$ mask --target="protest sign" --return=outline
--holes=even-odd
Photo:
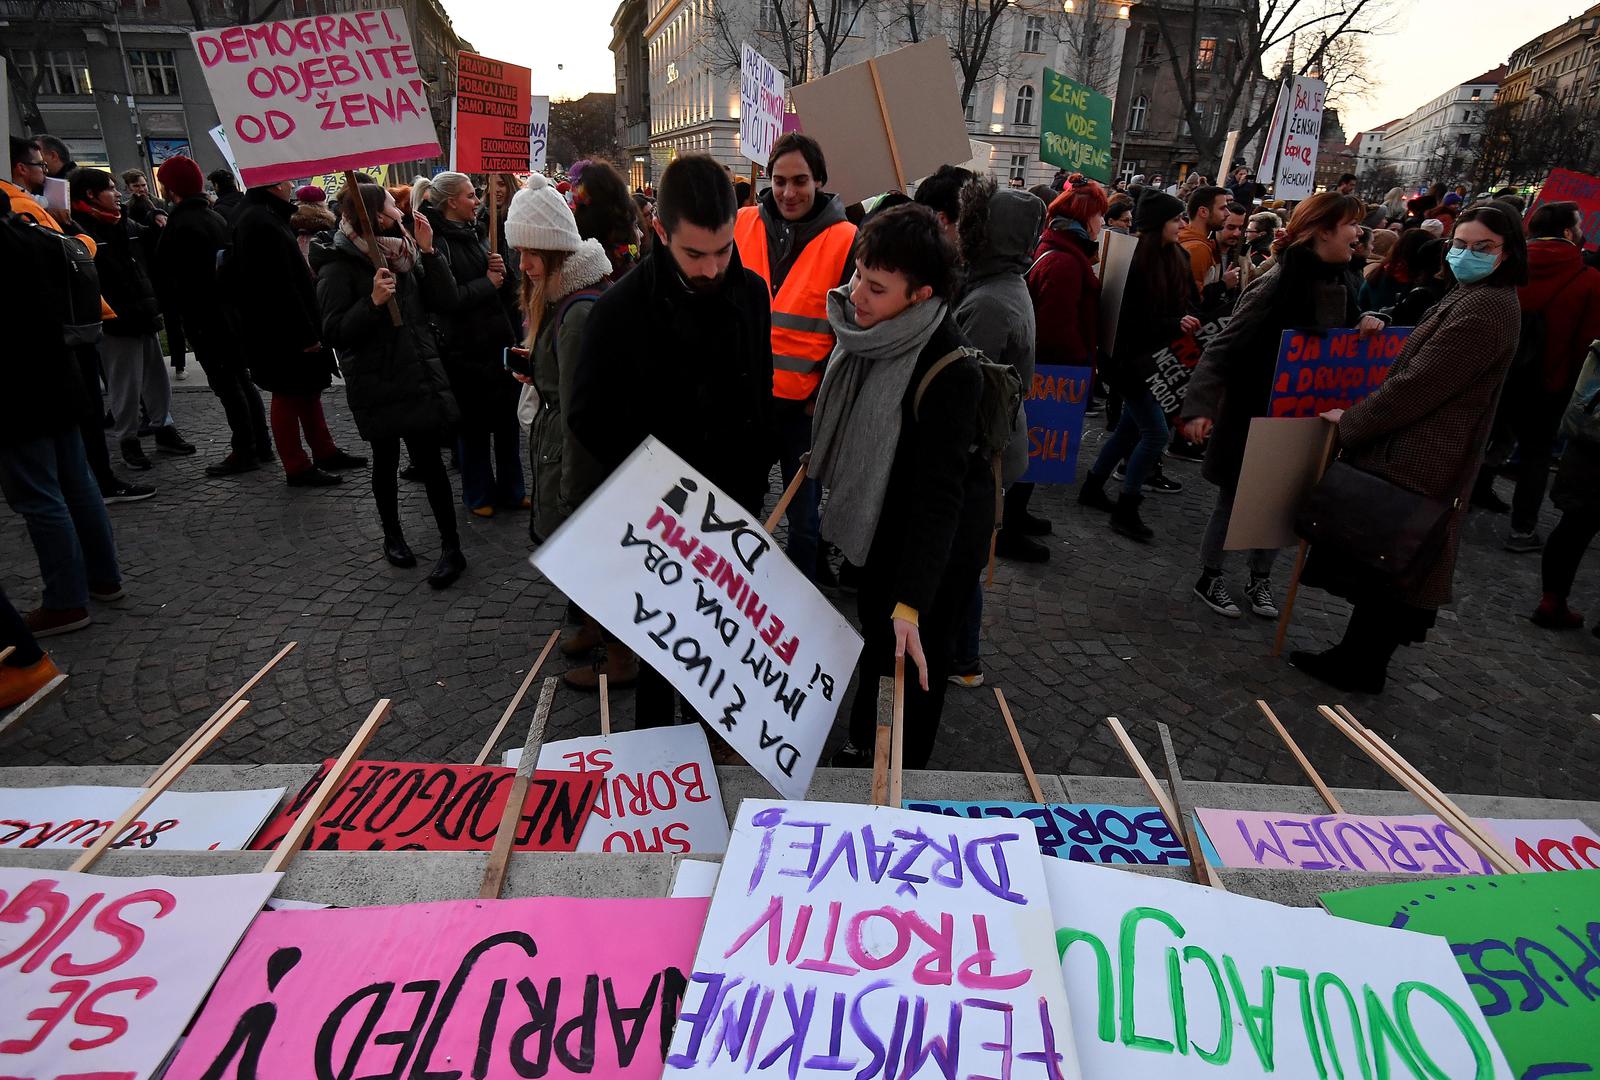
[[[782,132],[784,109],[784,80],[778,69],[747,44],[741,44],[740,116],[740,147],[745,157],[758,165],[766,166],[772,145]]]
[[[1030,830],[1016,822],[939,818],[888,807],[746,800],[742,804],[713,897],[667,1063],[667,1077],[913,1077],[938,1072],[947,1077],[990,1075],[1025,1080],[1074,1080],[1081,1076],[1051,939],[1051,920],[1040,855]]]
[[[1009,818],[1028,820],[1035,828],[1037,841],[1043,854],[1082,862],[1185,866],[1190,863],[1182,842],[1175,835],[1157,807],[1128,807],[1099,804],[1041,804],[1007,802],[906,801],[906,809],[972,819]],[[1208,859],[1214,857],[1207,848]]]
[[[1533,871],[1561,871],[1600,868],[1600,835],[1583,822],[1570,819],[1544,820],[1522,819],[1477,819],[1479,823],[1514,857]]]
[[[237,943],[281,878],[280,874],[185,877],[112,877],[20,867],[0,867],[0,1075],[8,1078],[138,1080],[155,1074]]]
[[[237,161],[230,144],[224,126],[220,124],[209,129],[208,133],[241,187],[245,186]]]
[[[1100,316],[1102,351],[1109,356],[1114,349],[1126,283],[1137,244],[1136,237],[1107,230],[1102,233],[1099,273],[1101,285],[1100,304]]]
[[[453,158],[455,171],[467,173],[526,173],[530,168],[531,69],[463,51],[458,53],[457,91],[454,109]]]
[[[1331,919],[1316,909],[1295,909],[1195,884],[1062,860],[1044,861],[1080,1061],[1087,1075],[1122,1080],[1181,1080],[1204,1077],[1356,1077],[1511,1078],[1509,1070],[1448,947],[1440,940]]]
[[[1327,85],[1321,80],[1298,75],[1281,89],[1266,145],[1269,162],[1264,162],[1261,181],[1273,184],[1273,197],[1279,200],[1296,201],[1310,197],[1316,186],[1316,165]]]
[[[1334,425],[1319,418],[1288,418],[1252,417],[1234,505],[1224,546],[1224,550],[1269,550],[1292,546],[1300,542],[1293,523],[1299,508],[1324,471],[1335,432]]]
[[[373,761],[356,761],[306,838],[305,850],[490,850],[504,810],[515,770],[503,767]],[[535,771],[516,831],[515,851],[573,851],[600,788],[599,776]],[[263,829],[250,846],[252,850],[273,850],[288,832],[334,763],[329,758],[291,801]]]
[[[542,172],[546,166],[546,159],[549,135],[549,119],[550,97],[537,95],[531,97],[531,104],[529,134],[530,139],[529,156],[529,167],[532,172]]]
[[[1168,417],[1180,412],[1188,384],[1207,343],[1231,322],[1232,305],[1221,305],[1200,313],[1201,327],[1192,334],[1182,334],[1153,356],[1154,369],[1147,379],[1147,384]]]
[[[114,849],[153,850],[242,850],[282,799],[285,788],[253,790],[201,792],[163,792],[111,845]],[[139,798],[142,788],[66,786],[58,787],[0,789],[0,848],[88,848]]]
[[[1040,159],[1070,171],[1082,173],[1086,178],[1107,184],[1112,181],[1112,102],[1109,98],[1046,67],[1042,70],[1044,94],[1040,110]]]
[[[1568,873],[1519,875],[1386,885],[1322,894],[1322,904],[1336,916],[1384,927],[1403,928],[1423,940],[1446,941],[1475,992],[1477,1004],[1516,1075],[1525,1079],[1600,1074],[1600,991],[1596,988],[1597,928],[1600,924],[1600,870]],[[1473,1075],[1445,1069],[1443,1076]]]
[[[711,862],[694,859],[684,859],[679,864],[675,873],[670,896],[676,897],[701,897],[708,898],[713,894],[720,871],[720,863]]]
[[[829,187],[846,205],[892,190],[907,191],[911,182],[935,172],[941,164],[960,162],[971,156],[966,126],[951,67],[949,45],[945,37],[934,37],[792,87],[790,92],[804,131],[828,148]]]
[[[471,900],[343,910],[270,912],[257,919],[222,975],[168,1073],[167,1080],[231,1077],[434,1077],[587,1076],[654,1080],[661,1075],[662,1058],[706,908],[704,899],[537,899]]]
[[[419,71],[403,9],[383,9],[197,31],[190,34],[211,95],[246,186],[258,186],[376,162],[432,158],[440,153],[423,73]]]
[[[1570,201],[1578,204],[1582,222],[1581,226],[1585,248],[1593,248],[1600,244],[1600,178],[1564,169],[1556,169],[1551,172],[1530,204],[1525,219],[1525,224],[1530,221],[1535,211],[1545,203]]]
[[[1088,403],[1093,372],[1092,368],[1049,365],[1037,365],[1024,402],[1028,431],[1028,467],[1022,479],[1031,483],[1075,483],[1077,461]]]
[[[538,769],[592,774],[601,778],[593,809],[575,850],[582,852],[720,853],[726,850],[728,827],[718,781],[703,727],[696,724],[615,732],[608,736],[584,737],[543,744],[538,758]],[[522,756],[520,748],[506,754],[506,764],[514,769]]]
[[[1286,329],[1283,333],[1269,403],[1269,417],[1314,417],[1333,409],[1347,409],[1380,387],[1410,332],[1410,327],[1389,327],[1366,339],[1353,329],[1339,329],[1319,336]]]
[[[786,798],[803,798],[862,647],[861,636],[787,559],[756,516],[741,507],[653,437],[647,439],[534,554],[530,561],[568,596],[664,676],[708,723]]]

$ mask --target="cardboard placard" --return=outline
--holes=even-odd
[[[704,914],[704,899],[539,899],[471,900],[343,910],[270,912],[257,919],[224,972],[169,1072],[166,1080],[199,1080],[203,1077],[445,1077],[579,1076],[653,1080],[661,1074],[662,1056]]]
[[[423,74],[419,70],[404,12],[399,8],[380,9],[191,32],[190,37],[245,186],[253,187],[366,164],[430,158],[440,154]]]
[[[1532,871],[1556,872],[1600,868],[1600,835],[1583,822],[1573,819],[1535,820],[1531,819],[1478,819],[1491,835],[1511,854]]]
[[[1112,182],[1112,103],[1109,97],[1063,76],[1046,66],[1043,71],[1043,95],[1040,111],[1040,159],[1104,184]]]
[[[720,872],[720,863],[711,862],[694,859],[684,859],[679,864],[675,873],[671,893],[673,897],[698,897],[709,898],[714,892]]]
[[[829,188],[847,205],[892,190],[904,190],[911,182],[935,172],[941,164],[964,162],[971,153],[946,39],[941,35],[874,58],[883,109],[867,62],[853,65],[793,87],[790,92],[805,133],[819,140],[828,155]],[[896,153],[901,167],[898,175],[895,166]]]
[[[1345,814],[1302,814],[1197,808],[1196,812],[1223,864],[1229,867],[1320,871],[1474,875],[1492,873],[1492,866],[1449,826],[1431,815],[1374,816]]]
[[[1274,185],[1273,196],[1279,200],[1297,201],[1309,197],[1316,188],[1316,166],[1327,85],[1321,80],[1305,76],[1297,76],[1281,92],[1271,131],[1274,138],[1268,141],[1273,163],[1269,171]]]
[[[1166,414],[1170,416],[1179,414],[1189,382],[1208,342],[1225,328],[1232,319],[1232,305],[1224,305],[1200,313],[1201,326],[1195,333],[1181,335],[1153,356],[1154,369],[1147,379],[1147,384]]]
[[[1287,418],[1253,417],[1251,422],[1224,550],[1275,549],[1296,545],[1299,539],[1294,528],[1295,514],[1322,474],[1336,428],[1322,418]]]
[[[1091,368],[1038,364],[1024,401],[1028,431],[1028,466],[1022,480],[1029,483],[1070,484],[1076,481],[1076,464],[1081,443],[1093,372]]]
[[[529,155],[531,172],[542,172],[546,166],[549,134],[549,119],[550,97],[536,95],[531,97],[529,133],[530,147]]]
[[[208,129],[208,133],[233,174],[241,189],[245,186],[236,158],[229,142],[225,127],[220,124]]]
[[[1122,1080],[1179,1080],[1220,1077],[1393,1077],[1508,1078],[1513,1076],[1474,1002],[1473,994],[1444,941],[1343,922],[1314,909],[1296,909],[1185,882],[1060,860],[1047,860],[1045,866],[1080,1059],[1087,1075]]]
[[[1352,329],[1333,330],[1320,336],[1290,330],[1283,333],[1272,385],[1268,415],[1272,417],[1315,417],[1334,409],[1346,409],[1381,387],[1412,328],[1390,327],[1367,339]]]
[[[303,850],[490,850],[516,771],[504,767],[358,760],[329,801],[321,817],[308,834]],[[514,851],[574,851],[601,784],[598,776],[535,771],[517,829]],[[275,850],[334,763],[328,758],[300,791],[272,818],[250,846],[251,850]]]
[[[111,845],[113,849],[158,850],[242,850],[281,801],[285,788],[204,792],[163,792]],[[0,789],[0,848],[87,849],[134,803],[143,789],[126,787],[63,786],[59,787]]]
[[[582,852],[722,853],[727,848],[728,828],[717,777],[704,729],[696,724],[615,732],[609,736],[592,736],[546,743],[540,748],[539,770],[594,774],[601,780],[592,811],[575,850]],[[521,758],[521,748],[506,753],[506,765],[515,769]]]
[[[1586,1076],[1600,1072],[1600,995],[1595,988],[1595,927],[1600,921],[1600,870],[1464,879],[1446,884],[1423,882],[1375,886],[1321,895],[1322,904],[1336,916],[1377,926],[1402,928],[1425,941],[1447,942],[1463,972],[1477,992],[1477,1004],[1516,1075],[1524,1078]]]
[[[1051,923],[1041,858],[1030,829],[1017,823],[939,818],[890,807],[746,800],[742,804],[713,897],[667,1063],[666,1077],[747,1077],[782,1062],[790,1079],[849,1076],[984,1075],[1073,1080],[1081,1076],[1050,934]]]
[[[1580,209],[1585,248],[1600,246],[1600,178],[1566,169],[1553,169],[1529,205],[1525,219],[1526,224],[1538,208],[1548,202],[1576,202]]]
[[[740,116],[740,149],[746,158],[760,166],[766,166],[771,148],[783,130],[785,82],[778,69],[747,44],[741,44]]]
[[[454,170],[465,173],[528,172],[531,155],[530,133],[532,69],[463,51],[458,53],[457,90],[454,108],[453,157]]]
[[[90,1077],[141,1080],[156,1073],[237,943],[281,879],[281,874],[179,877],[114,877],[20,867],[0,867],[0,1076],[22,1078]]]
[[[787,559],[756,516],[740,506],[653,437],[647,439],[531,557],[531,564],[646,662],[656,668],[720,735],[787,798],[803,798],[862,647],[862,637]]]
[[[1126,284],[1137,242],[1136,236],[1105,230],[1102,234],[1102,258],[1098,268],[1101,284],[1100,308],[1102,351],[1107,355],[1113,354]]]
[[[1041,851],[1046,855],[1082,862],[1188,866],[1190,861],[1182,842],[1176,837],[1157,806],[1130,807],[1101,804],[1040,804],[1013,802],[906,801],[906,809],[972,819],[993,818],[1023,819],[1033,824]],[[1209,849],[1205,850],[1208,858],[1215,858]]]

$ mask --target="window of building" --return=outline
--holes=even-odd
[[[1144,172],[1143,164],[1141,160],[1133,160],[1125,159],[1122,164],[1119,179],[1124,182],[1130,182],[1134,176]]]
[[[178,74],[174,52],[169,50],[130,49],[126,53],[132,80],[132,90],[136,95],[155,96],[179,96]]]
[[[1015,101],[1013,123],[1019,125],[1028,125],[1032,123],[1032,116],[1035,94],[1034,88],[1030,85],[1025,85],[1018,90]]]
[[[1462,150],[1469,149],[1471,145],[1471,134],[1461,134],[1457,136],[1457,148]]]
[[[92,89],[85,50],[42,50],[31,55],[23,54],[19,57],[19,74],[30,81],[43,67],[43,77],[39,93],[47,95],[91,95]]]
[[[970,97],[964,108],[965,119],[968,123],[974,121],[975,117],[975,106]]]
[[[1217,39],[1212,37],[1206,37],[1199,40],[1196,56],[1196,71],[1211,71],[1215,67]]]
[[[1154,62],[1160,58],[1160,44],[1159,31],[1152,29],[1146,29],[1141,37],[1140,56],[1140,63]]]
[[[1144,132],[1148,111],[1148,98],[1141,94],[1134,101],[1130,108],[1128,120],[1128,127],[1130,132]]]
[[[1028,16],[1026,19],[1023,48],[1023,52],[1036,53],[1042,52],[1042,41],[1045,21],[1042,16]]]
[[[1025,184],[1027,179],[1028,157],[1024,154],[1011,154],[1007,180],[1018,180]]]
[[[759,27],[761,31],[769,33],[777,33],[780,28],[779,14],[777,10],[775,0],[761,0],[759,7]]]
[[[1481,89],[1474,89],[1471,94],[1471,100],[1476,101],[1481,100],[1482,93]]]

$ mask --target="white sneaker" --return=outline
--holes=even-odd
[[[1252,613],[1260,617],[1275,619],[1281,614],[1276,606],[1271,592],[1269,579],[1263,578],[1258,579],[1252,578],[1245,591]]]

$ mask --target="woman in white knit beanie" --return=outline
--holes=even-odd
[[[580,360],[585,326],[594,302],[609,283],[611,263],[599,241],[581,238],[571,208],[545,176],[535,173],[513,198],[505,223],[506,240],[517,256],[521,273],[521,303],[527,330],[526,356],[531,350],[532,377],[517,376],[537,389],[540,405],[530,429],[529,449],[534,480],[533,512],[529,533],[536,544],[550,535],[604,479],[605,470],[569,432],[563,414],[564,393],[571,385]],[[612,686],[630,685],[638,676],[638,659],[621,644],[610,642],[604,669]],[[603,643],[599,625],[585,615],[579,628],[561,647],[564,654],[575,659],[586,657]],[[592,665],[584,665],[566,674],[568,684],[581,689],[597,689],[599,671]]]

